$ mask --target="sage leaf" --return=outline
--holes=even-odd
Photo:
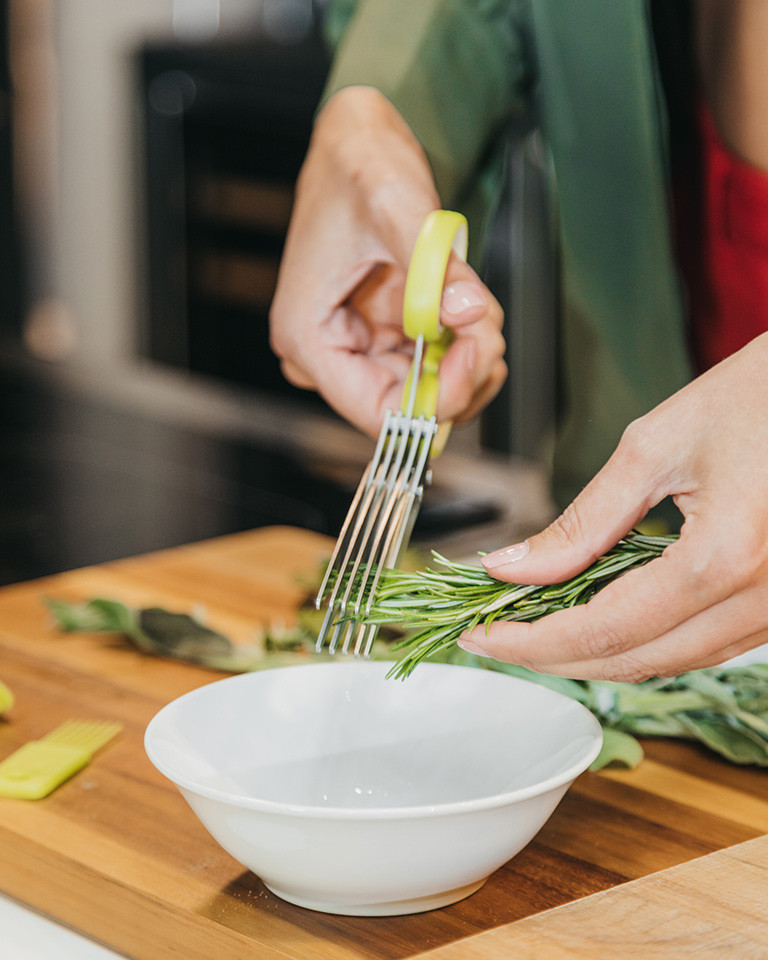
[[[174,657],[190,662],[204,664],[214,659],[218,660],[231,656],[234,647],[229,639],[205,626],[185,613],[175,613],[156,607],[140,610],[138,616],[141,632],[151,640],[158,655]]]
[[[683,715],[679,718],[682,725],[688,729],[693,737],[736,764],[745,764],[768,766],[768,741],[756,734],[748,727],[734,723],[728,716],[712,714],[708,715]]]
[[[61,629],[68,631],[98,632],[102,631],[125,632],[133,632],[138,626],[134,613],[123,604],[113,600],[101,599],[94,599],[82,604],[69,603],[51,598],[45,598],[44,602],[53,614]]]
[[[177,660],[225,672],[237,673],[309,661],[314,655],[315,635],[303,625],[288,629],[277,627],[262,631],[251,645],[236,645],[228,638],[185,613],[178,613],[155,607],[134,611],[117,601],[97,598],[78,605],[46,597],[45,602],[59,628],[66,631],[110,632],[118,634],[143,653]],[[381,644],[374,644],[374,656],[382,658]]]
[[[107,632],[120,634],[139,650],[156,656],[173,658],[212,667],[216,669],[228,669],[222,664],[239,663],[230,640],[200,623],[185,613],[175,613],[156,608],[134,611],[118,601],[102,598],[95,598],[81,604],[70,603],[46,597],[44,601],[58,626],[64,631]]]
[[[115,600],[96,598],[80,604],[72,603],[45,597],[44,602],[53,616],[58,626],[64,631],[103,632],[112,632],[122,634],[140,649],[146,652],[153,652],[153,644],[151,639],[143,634],[136,614],[125,605]]]
[[[621,730],[614,728],[603,728],[603,742],[600,752],[589,768],[590,771],[598,771],[611,764],[632,768],[636,767],[644,757],[643,748],[635,737]]]

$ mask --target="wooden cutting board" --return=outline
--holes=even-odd
[[[222,675],[200,668],[147,657],[110,636],[58,633],[40,601],[45,594],[75,601],[103,595],[136,607],[155,605],[186,612],[204,604],[209,625],[244,643],[258,625],[280,619],[290,622],[302,592],[298,577],[312,575],[331,544],[323,537],[291,528],[268,528],[0,589],[0,677],[16,693],[16,704],[0,723],[0,758],[71,717],[117,719],[125,732],[83,771],[48,798],[34,802],[0,799],[0,890],[140,960],[273,958],[277,960],[400,960],[425,953],[437,960],[471,957],[684,957],[685,937],[712,936],[725,916],[765,952],[710,954],[717,957],[768,956],[766,877],[768,835],[768,772],[732,766],[696,746],[666,741],[645,744],[648,758],[635,770],[582,775],[538,837],[469,899],[431,913],[395,918],[348,918],[314,913],[278,900],[212,841],[172,785],[153,769],[143,753],[143,732],[149,720],[168,700]],[[664,930],[662,919],[674,907],[678,940],[660,938],[670,953],[634,953],[633,937]],[[610,939],[593,936],[602,921],[624,917]],[[687,909],[708,924],[683,924]],[[727,881],[728,897],[717,885]]]

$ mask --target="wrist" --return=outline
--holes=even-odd
[[[309,151],[326,155],[345,170],[350,166],[361,167],[364,163],[374,169],[390,161],[401,163],[407,157],[412,163],[429,171],[429,164],[420,143],[407,123],[387,97],[374,87],[360,85],[342,88],[329,99],[317,116]]]
[[[299,191],[333,193],[338,197],[353,196],[357,214],[378,225],[376,233],[387,235],[407,234],[412,246],[414,226],[409,222],[415,218],[420,223],[429,211],[441,206],[431,168],[419,142],[402,116],[386,97],[373,87],[355,86],[341,89],[330,98],[317,117],[308,156],[300,178]]]

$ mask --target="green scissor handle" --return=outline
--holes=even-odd
[[[467,259],[468,227],[466,218],[458,213],[445,210],[434,210],[426,217],[417,239],[410,263],[405,286],[403,320],[405,333],[415,341],[421,335],[426,343],[421,372],[418,380],[413,415],[431,417],[435,414],[439,385],[439,364],[453,337],[452,332],[440,324],[440,308],[445,275],[452,250],[463,260]],[[412,374],[408,374],[403,393],[403,410],[410,397]]]
[[[13,694],[7,686],[0,682],[0,714],[12,707],[14,700]]]

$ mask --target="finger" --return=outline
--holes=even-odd
[[[486,379],[473,395],[467,404],[463,404],[459,409],[454,410],[453,405],[445,400],[438,399],[437,413],[439,422],[446,420],[458,423],[469,422],[479,414],[497,396],[507,377],[507,366],[504,360],[499,360]]]
[[[407,358],[401,358],[403,362],[400,368],[391,354],[380,361],[365,354],[336,351],[329,354],[328,359],[318,366],[318,389],[332,408],[364,432],[373,437],[378,436],[387,410],[400,410],[404,376],[408,368]]]
[[[504,315],[501,306],[470,265],[452,253],[447,267],[441,302],[440,315],[441,323],[455,330],[464,325],[481,319],[491,323],[498,331],[503,328]]]
[[[462,327],[482,320],[483,324],[473,336],[483,337],[483,326],[493,327],[497,335],[503,324],[503,311],[498,303],[468,265],[454,256],[456,261],[456,267],[453,273],[456,282],[449,283],[447,279],[441,302],[441,323],[457,331]],[[357,312],[372,323],[392,325],[402,329],[406,271],[400,264],[387,262],[375,265],[349,297],[348,302]]]
[[[412,344],[407,345],[401,327],[371,324],[350,305],[333,311],[325,320],[321,328],[312,327],[306,331],[300,349],[296,349],[291,360],[284,360],[284,370],[297,385],[315,388],[333,409],[360,429],[372,436],[378,435],[387,409],[400,409],[403,385],[410,369]],[[371,297],[378,296],[372,284]]]
[[[440,311],[440,318],[444,326],[455,328],[467,323],[471,323],[485,316],[488,311],[488,301],[483,285],[478,281],[469,279],[456,281],[445,286],[442,295]]]
[[[764,615],[766,597],[764,591],[748,590],[704,610],[663,634],[642,645],[615,656],[577,664],[556,665],[557,672],[564,670],[575,677],[634,682],[653,676],[675,676],[690,670],[715,666],[768,640],[768,630]]]
[[[416,243],[427,216],[439,207],[435,196],[424,182],[414,191],[413,186],[402,179],[388,179],[387,184],[380,184],[373,197],[368,198],[371,205],[371,211],[369,215],[377,225],[377,231],[384,248],[390,252],[393,259],[406,275]]]
[[[401,268],[395,264],[381,263],[376,266],[350,296],[347,304],[370,323],[380,325],[389,325],[400,331],[401,338],[405,336],[402,330],[403,299],[405,282],[405,276]]]
[[[514,623],[494,625],[509,628],[504,642],[495,637],[489,642],[481,636],[469,636],[469,643],[462,639],[462,646],[469,650],[509,662],[520,663],[535,670],[577,679],[611,680],[618,682],[638,682],[653,676],[671,677],[690,670],[716,666],[737,655],[768,642],[768,626],[765,621],[766,590],[756,588],[739,594],[704,610],[658,636],[629,649],[603,657],[549,661],[548,657],[523,660],[510,656],[510,637],[517,635],[511,642],[518,646],[526,645],[531,652],[546,649],[546,640],[536,628],[538,624],[544,625],[548,617],[534,624]],[[578,608],[574,608],[562,614],[570,614]]]
[[[449,280],[443,294],[441,320],[453,330],[455,337],[440,365],[440,389],[437,412],[438,418],[459,421],[471,419],[497,394],[506,377],[506,345],[503,334],[503,312],[500,305],[470,267],[454,256],[449,265]]]
[[[662,629],[663,619],[658,618],[659,630],[654,630],[654,621],[645,632],[650,638],[615,655],[593,659],[588,666],[590,675],[616,679],[622,674],[627,679],[638,679],[632,672],[671,676],[690,669],[714,665],[764,641],[768,629],[768,581],[764,575],[764,563],[756,563],[751,551],[720,545],[707,551],[701,544],[715,542],[714,534],[698,537],[699,543],[679,544],[675,560],[678,569],[662,571],[662,576],[670,575],[669,596],[658,601],[668,606],[670,628]],[[625,584],[620,580],[613,583],[614,598]],[[644,632],[638,631],[637,636],[642,639]],[[631,579],[627,589],[634,589]],[[697,566],[698,556],[704,558]]]
[[[461,415],[455,417],[456,422],[465,422],[474,418],[497,396],[507,378],[507,363],[503,360],[499,359],[490,373],[486,381],[475,394],[472,400]]]
[[[505,343],[501,333],[491,326],[478,325],[464,328],[464,333],[451,344],[440,366],[440,386],[437,411],[438,419],[466,420],[472,416],[497,393],[506,378]]]
[[[713,578],[705,573],[696,574],[688,559],[689,552],[685,543],[681,541],[671,545],[662,556],[640,568],[628,572],[599,591],[588,603],[555,612],[530,625],[531,642],[536,642],[536,659],[541,663],[555,664],[605,658],[640,645],[666,632],[703,609],[723,599],[730,588],[727,577]],[[531,656],[532,652],[514,646],[505,648],[517,663],[517,656]],[[490,626],[488,637],[504,636],[504,623]]]
[[[313,390],[317,390],[317,385],[313,377],[301,367],[289,360],[285,359],[281,361],[281,370],[286,379],[293,385],[302,389]]]
[[[664,474],[664,450],[638,440],[628,429],[610,460],[558,518],[543,531],[522,543],[495,551],[482,558],[483,565],[489,574],[500,580],[528,584],[562,582],[583,570],[627,534],[670,490]]]

